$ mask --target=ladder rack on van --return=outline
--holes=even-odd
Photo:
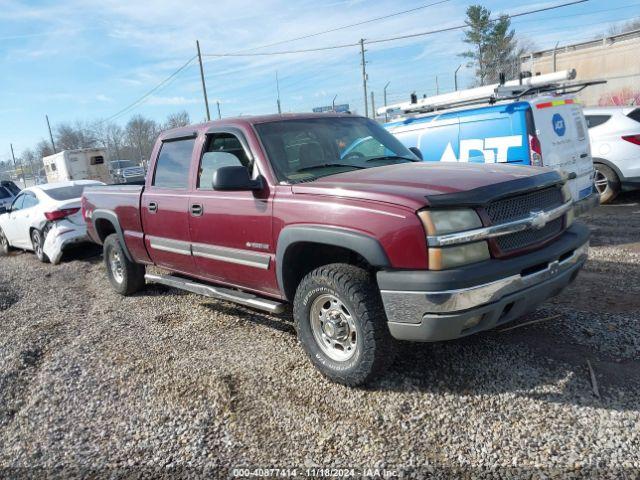
[[[576,93],[591,85],[606,83],[606,80],[599,80],[580,82],[570,82],[576,77],[576,71],[572,69],[533,77],[524,77],[506,82],[419,99],[412,95],[411,101],[388,106],[377,109],[377,113],[381,115],[388,114],[399,114],[426,113],[438,110],[449,109],[480,104],[493,104],[499,101],[512,100],[517,100],[524,96],[551,92],[561,94],[567,94]]]

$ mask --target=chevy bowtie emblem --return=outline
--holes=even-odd
[[[546,225],[547,221],[547,215],[542,211],[531,211],[530,214],[531,219],[532,227],[536,229],[542,229]]]

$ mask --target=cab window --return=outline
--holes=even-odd
[[[202,156],[198,176],[198,181],[197,188],[201,190],[213,190],[212,184],[214,172],[221,167],[232,166],[243,166],[252,174],[253,163],[244,149],[240,140],[236,135],[229,133],[216,133],[208,136],[205,149]]]
[[[167,141],[163,142],[156,164],[152,185],[160,188],[179,189],[188,189],[189,172],[193,150],[195,142],[194,138],[188,139]]]

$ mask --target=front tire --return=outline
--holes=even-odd
[[[317,268],[304,277],[297,289],[294,301],[294,317],[299,340],[311,361],[320,372],[333,381],[351,386],[361,385],[382,374],[394,359],[394,341],[388,330],[386,317],[378,289],[370,274],[361,268],[346,264],[331,264]]]
[[[133,262],[128,259],[121,244],[117,234],[111,234],[104,240],[103,250],[104,260],[109,280],[112,286],[116,292],[124,296],[130,295],[142,289],[145,283],[144,277],[145,271],[144,266]]]
[[[10,248],[8,240],[1,228],[0,231],[0,256],[4,256],[8,255]]]
[[[614,170],[603,164],[596,163],[594,166],[596,170],[594,183],[600,195],[600,201],[602,205],[613,201],[620,191],[620,181]]]
[[[43,233],[36,229],[31,230],[31,240],[33,249],[36,256],[42,263],[49,263],[50,260],[43,250],[44,242],[44,238]]]

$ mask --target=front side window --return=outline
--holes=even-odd
[[[234,134],[228,133],[216,133],[207,137],[207,145],[201,159],[198,177],[198,189],[205,190],[212,190],[213,175],[218,168],[229,166],[242,166],[248,169],[251,176],[252,163],[238,138]]]
[[[163,142],[156,164],[154,178],[152,183],[155,187],[174,189],[188,189],[189,171],[195,139],[191,138],[190,139],[176,140]]]
[[[389,132],[372,120],[359,117],[326,117],[319,118],[283,120],[274,122],[259,124],[255,126],[280,181],[290,183],[313,181],[317,178],[359,169],[380,167],[386,165],[418,161],[417,157]]]

